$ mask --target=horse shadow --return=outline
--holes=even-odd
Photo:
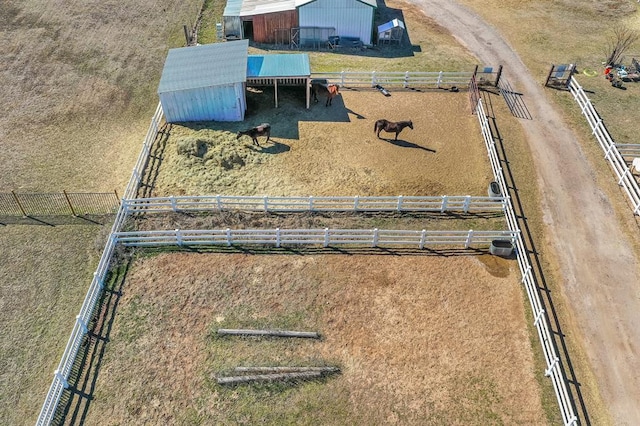
[[[290,151],[290,146],[286,144],[270,139],[272,145],[268,146],[262,145],[258,147],[251,145],[247,147],[254,151],[267,154],[279,154]]]
[[[413,148],[423,150],[429,152],[436,153],[436,150],[428,148],[418,145],[414,143],[399,139],[397,140],[390,138],[379,138],[394,145],[405,148]]]

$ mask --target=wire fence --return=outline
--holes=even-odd
[[[569,89],[590,126],[610,165],[617,179],[618,185],[620,185],[630,200],[634,215],[640,215],[640,189],[636,180],[630,168],[607,129],[602,119],[597,112],[584,91],[575,78],[572,76],[569,83]],[[632,151],[629,146],[623,146],[623,152],[629,153],[638,151]]]
[[[112,214],[117,211],[120,203],[117,192],[105,193],[77,193],[64,191],[60,193],[0,193],[0,216],[44,216],[67,215],[77,216],[86,215]]]
[[[353,197],[285,197],[233,196],[217,195],[215,196],[188,196],[123,199],[123,208],[130,213],[152,213],[188,211],[193,212],[213,212],[237,210],[249,211],[280,212],[343,212],[347,211],[360,212],[454,212],[466,213],[503,212],[505,205],[505,197],[455,196],[443,196],[427,197],[417,196]]]

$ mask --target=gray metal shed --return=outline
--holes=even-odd
[[[158,92],[164,113],[167,122],[211,121],[243,121],[246,108],[245,90],[248,52],[248,40],[237,41],[171,49],[168,53],[158,88]]]
[[[335,35],[353,37],[357,37],[366,45],[372,44],[374,15],[377,7],[377,0],[296,0],[296,7],[298,11],[299,27],[312,27],[335,28]]]

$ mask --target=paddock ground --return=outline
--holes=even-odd
[[[343,90],[330,107],[325,107],[323,99],[308,110],[304,109],[304,88],[279,88],[280,108],[274,108],[273,89],[267,88],[262,91],[248,93],[248,112],[243,123],[204,122],[173,126],[168,140],[156,149],[161,162],[149,173],[152,195],[270,195],[274,196],[383,195],[485,195],[492,177],[477,118],[471,113],[467,92],[390,90],[392,96],[386,97],[376,90]],[[381,117],[392,121],[413,120],[414,129],[404,129],[397,142],[377,139],[373,130],[375,121]],[[264,122],[272,124],[272,142],[261,143],[262,148],[254,146],[248,136],[236,141],[235,132]],[[394,134],[381,133],[386,137],[392,139]]]
[[[390,252],[374,254],[272,255],[193,253],[170,253],[138,257],[129,271],[86,423],[124,424],[129,423],[170,424],[379,424],[546,424],[525,317],[525,301],[519,282],[516,263],[491,256],[397,256]],[[239,365],[338,365],[343,373],[318,382],[221,388],[214,379]],[[216,328],[277,328],[319,331],[324,337],[321,341],[294,341],[215,338]]]

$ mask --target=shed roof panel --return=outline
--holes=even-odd
[[[158,93],[237,83],[246,81],[248,40],[237,41],[180,48],[170,49],[166,59],[159,85]]]
[[[377,8],[377,0],[355,0],[370,6],[374,8]],[[317,0],[295,0],[295,4],[296,8],[307,4],[315,1]]]
[[[268,55],[249,55],[247,63],[247,78],[280,77],[291,77],[310,76],[310,71],[309,58],[308,54],[272,54]]]
[[[405,27],[404,22],[398,19],[393,19],[393,20],[379,26],[378,27],[378,33],[383,32],[391,29],[394,28],[401,27],[399,28],[405,29]]]
[[[296,9],[295,0],[243,0],[239,16],[249,16],[293,10]]]

